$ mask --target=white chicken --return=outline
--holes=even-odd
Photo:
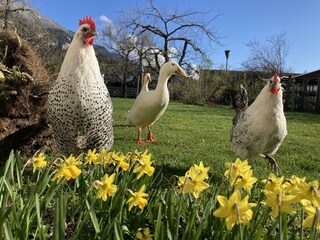
[[[280,169],[279,168],[274,158],[272,157],[277,151],[287,134],[287,127],[286,120],[283,109],[283,98],[282,100],[283,91],[281,86],[280,79],[275,72],[273,79],[269,79],[267,84],[261,91],[252,104],[248,108],[244,103],[245,109],[238,111],[238,115],[234,119],[233,126],[231,130],[231,139],[234,151],[236,155],[243,159],[253,160],[260,154],[267,158],[274,167],[276,172]]]
[[[167,85],[169,78],[173,75],[179,75],[186,78],[186,74],[178,64],[172,61],[170,61],[165,63],[161,66],[157,85],[155,90],[151,91],[141,91],[127,115],[127,123],[138,128],[138,144],[141,145],[145,144],[141,139],[141,128],[148,128],[148,134],[146,142],[152,142],[156,141],[151,131],[150,126],[156,122],[162,115],[165,111],[169,103],[169,93]]]
[[[114,140],[112,120],[113,110],[112,102],[108,91],[101,74],[93,46],[94,37],[97,35],[95,24],[91,17],[86,17],[78,22],[80,26],[75,35],[69,47],[59,73],[58,77],[49,93],[48,102],[48,110],[49,120],[59,147],[62,152],[68,154],[72,153],[76,154],[85,149],[93,148],[110,150]]]

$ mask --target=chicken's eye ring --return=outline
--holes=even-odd
[[[87,27],[83,27],[82,30],[83,32],[87,32],[88,30],[88,28]]]

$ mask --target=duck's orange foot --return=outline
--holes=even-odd
[[[146,142],[156,142],[156,139],[152,136],[148,136],[148,139],[147,137]]]
[[[138,143],[137,144],[140,146],[148,145],[146,144],[148,143],[140,140],[136,142]]]

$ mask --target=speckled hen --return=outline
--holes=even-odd
[[[285,115],[284,116],[282,97],[283,93],[279,77],[275,74],[273,78],[269,79],[267,84],[261,91],[252,104],[247,108],[245,103],[243,108],[239,110],[235,119],[234,118],[233,126],[231,130],[231,139],[234,150],[237,156],[241,157],[243,159],[253,160],[260,154],[265,156],[274,166],[276,171],[279,169],[275,160],[272,156],[275,154],[282,143],[287,133],[287,127]]]
[[[75,154],[90,148],[104,149],[109,150],[114,142],[113,129],[113,108],[111,99],[109,93],[101,75],[100,70],[93,46],[94,37],[97,35],[95,24],[91,17],[86,17],[78,22],[80,26],[75,35],[69,47],[59,73],[58,77],[49,93],[48,102],[48,110],[49,120],[54,132],[55,138],[61,151],[66,154],[74,153]]]

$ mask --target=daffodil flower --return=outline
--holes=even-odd
[[[199,164],[199,165],[194,164],[193,166],[195,169],[196,170],[197,170],[199,175],[204,175],[204,179],[208,179],[209,178],[208,173],[209,169],[210,171],[210,167],[204,167],[202,160]]]
[[[77,166],[82,164],[79,158],[80,157],[76,158],[71,154],[70,156],[61,163],[60,163],[55,171],[55,174],[53,178],[53,181],[57,180],[58,183],[64,177],[66,180],[75,179],[81,174],[81,171]]]
[[[248,193],[250,193],[253,186],[253,185],[259,180],[251,175],[253,175],[253,171],[250,169],[245,172],[240,174],[235,180],[233,184],[234,184],[235,188],[236,189],[240,190],[242,188]]]
[[[320,230],[320,207],[318,206],[313,206],[313,204],[308,200],[301,200],[302,205],[304,210],[307,215],[302,224],[305,227],[307,227],[315,229]]]
[[[228,162],[225,163],[225,166],[227,169],[224,174],[225,177],[230,178],[231,178],[231,182],[232,181],[237,178],[240,174],[245,172],[251,169],[251,166],[249,165],[247,160],[241,161],[238,157],[234,163]]]
[[[108,197],[109,195],[109,197],[113,196],[116,192],[118,190],[117,185],[113,184],[115,177],[115,173],[114,173],[111,175],[106,174],[102,177],[101,181],[98,180],[93,183],[93,186],[97,189],[98,189],[97,197],[98,199],[100,198],[104,201],[106,201]]]
[[[276,177],[273,173],[270,173],[268,177],[268,179],[265,179],[261,181],[264,185],[265,183],[265,190],[270,191],[275,193],[285,189],[290,186],[290,183],[288,182],[284,182],[284,176],[280,177]]]
[[[46,156],[45,157],[44,153],[41,153],[37,156],[35,156],[32,158],[33,168],[33,172],[35,172],[37,168],[42,168],[46,167],[47,163],[46,160],[45,162]]]
[[[139,206],[140,209],[142,209],[147,205],[148,201],[148,200],[144,198],[148,197],[148,194],[144,192],[146,188],[144,184],[140,189],[139,191],[134,193],[130,190],[129,191],[132,196],[127,202],[129,205],[129,211],[131,210],[133,206]]]
[[[248,202],[249,197],[248,195],[243,199],[241,201],[241,195],[240,193],[237,189],[231,196],[229,200],[225,197],[220,195],[217,196],[218,203],[219,201],[220,206],[218,209],[214,211],[213,215],[220,218],[225,218],[226,220],[226,226],[228,230],[231,230],[235,224],[241,224],[248,225],[253,216],[253,211],[250,209],[256,205],[257,204],[249,203]]]
[[[274,219],[278,217],[279,213],[286,213],[291,214],[296,212],[292,206],[292,204],[296,202],[296,197],[293,195],[286,194],[285,190],[281,190],[274,192],[272,188],[271,192],[270,190],[262,190],[265,195],[266,199],[262,203],[269,207],[271,207],[272,211],[272,216]]]
[[[130,166],[131,165],[127,162],[127,158],[124,154],[120,153],[118,154],[113,157],[116,164],[117,165],[116,170],[118,172],[120,168],[124,171],[128,171],[128,170]]]
[[[309,183],[307,183],[304,181],[300,181],[295,184],[292,188],[291,190],[292,194],[296,196],[297,197],[297,201],[304,199],[311,201],[315,206],[319,206],[320,202],[320,191],[318,190],[319,184],[320,183],[316,180]]]
[[[152,236],[154,236],[150,233],[150,229],[147,227],[148,228],[140,229],[141,230],[137,231],[136,236],[135,234],[136,239],[143,240],[153,240]]]
[[[88,152],[85,158],[85,163],[83,164],[99,164],[101,163],[100,158],[100,154],[98,153],[96,153],[96,149],[92,149],[94,150],[88,150]]]
[[[194,167],[192,167],[186,172],[185,176],[179,177],[178,182],[178,186],[180,187],[180,191],[185,194],[186,193],[190,193],[195,197],[193,198],[198,198],[201,192],[209,187],[209,183],[204,182],[205,177],[207,176],[203,174],[198,172]]]
[[[154,162],[151,161],[151,154],[146,155],[140,156],[138,163],[134,168],[133,171],[135,173],[140,173],[137,175],[137,179],[139,179],[145,174],[149,175],[147,176],[151,176],[154,174],[155,168],[152,166],[150,165]]]
[[[104,166],[108,165],[112,163],[114,163],[112,157],[114,153],[115,152],[107,152],[105,148],[104,148],[100,151],[100,155],[101,161]]]

